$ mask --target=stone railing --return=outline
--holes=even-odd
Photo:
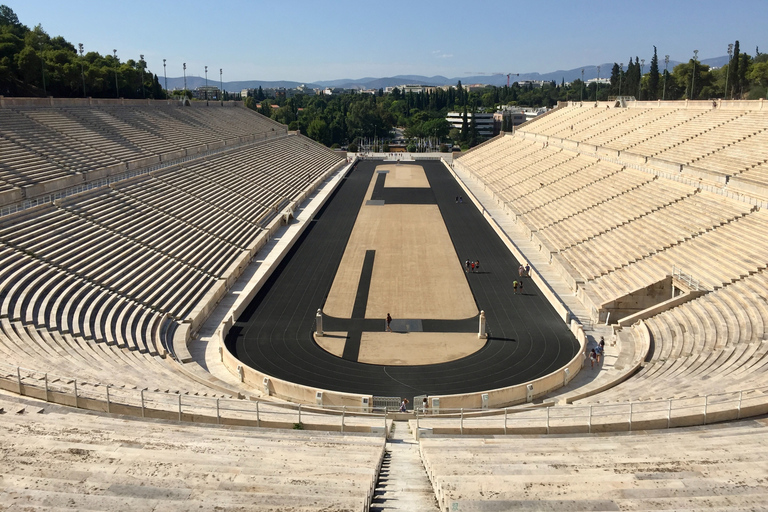
[[[371,432],[385,434],[387,430],[386,412],[375,412],[369,408],[345,406],[335,407],[326,405],[322,409],[293,404],[231,398],[217,398],[188,394],[134,389],[110,384],[96,383],[25,368],[0,363],[0,389],[57,404],[106,413],[139,417],[225,425],[237,425],[287,429],[302,428],[310,430],[349,432]]]
[[[768,413],[768,387],[685,398],[648,401],[620,402],[608,404],[555,406],[493,411],[466,408],[460,409],[446,409],[441,407],[439,411],[418,411],[415,419],[411,420],[412,429],[417,436],[439,435],[562,434],[632,431],[701,425],[745,418]]]

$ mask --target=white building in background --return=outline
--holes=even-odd
[[[403,85],[400,92],[406,93],[411,92],[415,94],[418,93],[431,93],[435,91],[437,87],[431,86],[422,85],[414,84]]]
[[[397,88],[401,94],[405,94],[409,92],[416,93],[421,93],[425,92],[432,93],[439,87],[414,84],[401,84],[403,85],[392,86],[388,86],[383,88],[383,92],[386,94],[390,94]]]
[[[506,121],[506,125],[509,130],[547,112],[548,109],[544,107],[538,108],[525,108],[513,106],[505,106],[494,113],[495,129],[496,135],[500,132]]]
[[[473,113],[469,112],[467,115],[468,122],[468,126],[471,125],[472,118],[474,118],[477,131],[479,136],[485,138],[491,138],[494,134],[494,113]],[[452,127],[461,130],[463,122],[463,112],[448,112],[446,119]]]
[[[521,80],[517,82],[520,87],[525,87],[529,86],[533,88],[542,88],[545,84],[550,83],[552,82],[550,81],[532,80]]]

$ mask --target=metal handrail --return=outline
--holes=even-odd
[[[696,279],[690,274],[683,272],[682,269],[674,265],[673,264],[672,274],[673,278],[676,278],[684,283],[688,285],[689,288],[695,291],[699,291],[700,287],[700,283],[698,279]]]

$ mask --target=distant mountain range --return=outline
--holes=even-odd
[[[295,88],[303,84],[299,82],[289,81],[275,81],[251,80],[249,81],[239,81],[223,82],[223,87],[226,91],[235,92],[239,92],[243,89],[248,88],[253,88],[257,89],[260,86],[265,89],[270,88]],[[204,86],[206,82],[204,77],[192,76],[186,76],[186,87],[191,90]],[[168,90],[184,89],[184,77],[168,77]],[[208,85],[219,87],[220,82],[209,77]],[[307,83],[306,86],[310,88],[321,88],[320,85]],[[164,85],[162,76],[157,77],[162,87]]]
[[[381,78],[368,77],[357,79],[339,79],[313,82],[275,81],[256,80],[223,82],[224,89],[231,92],[238,92],[246,88],[294,88],[303,85],[311,89],[333,88],[354,89],[375,89],[410,84],[433,86],[455,85],[460,81],[464,84],[482,84],[498,86],[506,85],[508,77],[504,74],[470,75],[462,77],[447,78],[442,76],[401,75]],[[559,70],[542,74],[537,72],[526,73],[510,76],[510,83],[517,81],[553,81],[559,84],[562,81],[571,82],[582,77],[583,68],[585,81],[598,77],[597,65],[590,65],[567,70]],[[700,62],[711,67],[720,67],[728,63],[728,55],[709,59],[702,59]],[[189,90],[205,85],[205,78],[189,75],[186,80]],[[185,86],[183,77],[168,77],[168,89],[181,89]],[[600,64],[600,77],[605,78],[610,76],[613,63]],[[220,86],[219,81],[211,79],[207,80],[209,85]],[[670,71],[680,62],[671,60],[668,67]],[[645,73],[649,70],[650,62],[645,62]],[[660,60],[660,71],[664,70],[664,61]],[[158,77],[163,86],[163,77]]]

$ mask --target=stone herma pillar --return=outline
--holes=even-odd
[[[483,310],[481,310],[479,318],[479,327],[478,338],[482,339],[486,339],[487,338],[486,327],[486,318],[485,314]]]
[[[323,334],[322,317],[322,313],[321,309],[318,309],[316,315],[316,335],[322,338]]]

